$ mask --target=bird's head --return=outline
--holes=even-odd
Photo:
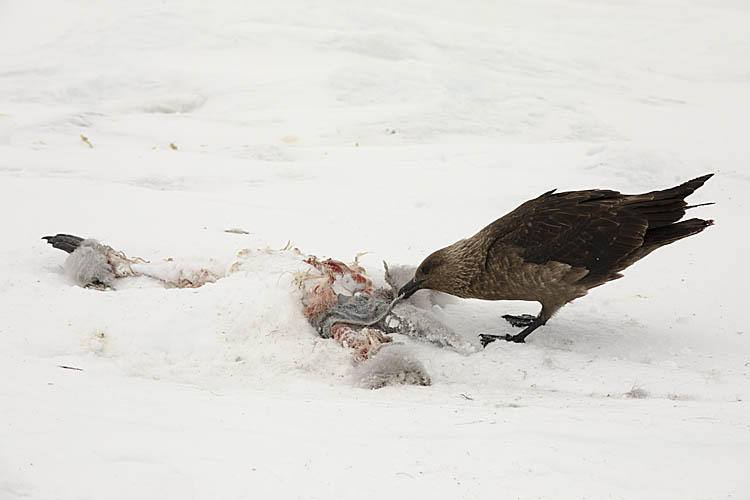
[[[420,289],[428,289],[446,291],[447,280],[451,277],[447,270],[448,265],[444,249],[433,253],[422,262],[416,270],[414,278],[405,284],[399,291],[399,297],[406,299]]]

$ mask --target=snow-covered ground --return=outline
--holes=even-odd
[[[745,323],[750,173],[750,5],[745,0],[624,2],[560,1],[265,2],[145,1],[116,2],[3,0],[0,11],[0,499],[273,498],[750,499],[750,334]],[[601,187],[636,192],[668,187],[709,171],[718,174],[689,200],[718,204],[693,210],[695,216],[716,219],[715,227],[656,252],[627,271],[625,277],[566,307],[523,346],[498,342],[471,356],[405,340],[432,377],[432,387],[394,386],[371,392],[357,386],[349,353],[332,341],[320,339],[306,321],[288,272],[296,265],[286,253],[266,253],[292,243],[306,253],[349,260],[359,251],[372,278],[383,281],[382,262],[417,265],[431,251],[461,239],[543,190]],[[62,272],[65,255],[39,238],[59,231],[97,238],[130,255],[227,270],[241,249],[251,249],[241,270],[199,289],[165,289],[145,279],[132,279],[118,290],[103,292],[76,287]],[[432,312],[472,342],[480,332],[511,332],[501,313],[536,312],[537,304],[456,301]]]

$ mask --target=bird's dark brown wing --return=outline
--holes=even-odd
[[[587,190],[561,193],[549,192],[527,202],[481,231],[491,241],[488,251],[488,259],[499,257],[509,245],[518,248],[525,262],[540,264],[555,261],[589,269],[587,280],[612,275],[623,268],[617,264],[624,261],[628,255],[641,246],[648,226],[647,218],[624,206],[625,196],[616,191],[602,190]]]

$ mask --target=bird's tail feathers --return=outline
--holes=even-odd
[[[699,207],[713,205],[716,203],[714,202],[706,202],[708,203],[703,203],[691,205],[688,205],[684,207],[685,209],[686,210]]]
[[[683,200],[688,196],[704,185],[704,183],[715,174],[711,173],[687,181],[675,187],[650,193],[654,196],[654,200],[678,199]]]
[[[669,225],[648,230],[645,235],[643,247],[654,249],[700,232],[706,228],[714,224],[713,220],[707,220],[694,218]]]
[[[628,205],[647,218],[649,230],[668,226],[680,220],[685,214],[685,209],[712,204],[708,203],[693,205],[687,205],[685,198],[690,195],[703,185],[713,174],[708,174],[688,181],[672,188],[632,196]]]

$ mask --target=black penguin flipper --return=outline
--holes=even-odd
[[[71,253],[77,249],[84,240],[84,238],[72,235],[60,233],[54,236],[46,236],[41,238],[45,240],[55,248],[60,249],[68,253]]]

